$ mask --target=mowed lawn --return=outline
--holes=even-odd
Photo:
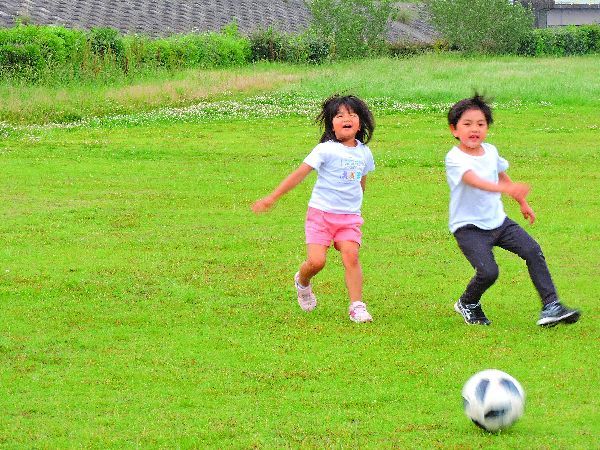
[[[536,326],[540,305],[522,260],[499,250],[500,280],[485,296],[485,309],[493,323],[492,327],[468,327],[451,307],[473,272],[446,228],[448,196],[442,158],[453,143],[442,113],[411,113],[379,116],[372,147],[378,169],[369,177],[364,205],[364,243],[361,255],[365,278],[365,298],[375,322],[359,325],[349,322],[341,261],[332,250],[326,269],[313,281],[320,305],[312,314],[304,314],[296,303],[292,277],[304,256],[303,221],[314,175],[280,201],[271,213],[255,217],[249,210],[252,202],[269,191],[302,160],[319,139],[316,127],[306,118],[278,118],[119,127],[29,129],[3,137],[0,148],[0,444],[7,447],[101,447],[324,448],[597,448],[600,444],[599,393],[600,189],[599,118],[595,107],[530,106],[499,109],[489,139],[511,163],[510,177],[533,184],[530,202],[539,217],[535,226],[526,226],[541,244],[562,298],[568,305],[581,308],[583,316],[577,325],[543,329]],[[526,413],[514,427],[498,435],[483,434],[462,414],[461,386],[471,374],[490,367],[507,371],[521,382],[527,394]],[[506,199],[508,214],[524,224],[515,205]]]

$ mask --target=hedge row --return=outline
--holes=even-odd
[[[539,29],[533,29],[523,38],[518,47],[517,54],[527,56],[564,56],[600,53],[600,25],[586,25],[584,26],[573,26]],[[251,57],[252,61],[263,60],[297,62],[311,62],[318,63],[328,59],[330,55],[331,44],[318,39],[310,35],[287,35],[270,29],[255,32],[249,37],[251,49]],[[399,42],[388,44],[386,51],[389,56],[409,56],[430,51],[446,51],[450,49],[449,45],[443,40],[439,40],[433,43]]]
[[[86,32],[55,26],[20,25],[12,28],[0,29],[0,76],[25,78],[34,80],[58,72],[61,76],[70,75],[76,79],[94,77],[104,72],[118,72],[125,74],[141,70],[162,68],[171,70],[186,67],[219,67],[245,64],[250,60],[251,52],[249,39],[240,36],[235,25],[230,25],[218,33],[212,32],[170,36],[166,38],[152,39],[146,36],[136,35],[122,35],[116,30],[109,28],[96,28]]]
[[[600,25],[587,25],[585,26],[571,26],[554,28],[536,29],[532,30],[521,43],[518,53],[522,55],[533,56],[541,56],[545,55],[564,56],[588,54],[600,52]]]
[[[109,28],[96,28],[86,32],[55,26],[20,25],[12,28],[0,29],[0,77],[16,77],[34,81],[46,77],[65,79],[95,78],[109,73],[126,75],[143,70],[220,67],[241,65],[254,61],[266,60],[296,63],[318,63],[335,58],[335,43],[319,38],[313,31],[300,34],[286,34],[271,28],[258,30],[247,37],[239,35],[236,24],[231,24],[219,32],[194,33],[155,39],[141,35],[122,35],[116,30]],[[527,34],[519,46],[518,54],[531,56],[548,55],[565,56],[600,52],[600,24],[588,26],[536,29]],[[432,44],[399,43],[389,44],[385,51],[391,56],[408,56],[432,50],[443,50],[447,48],[442,41]]]

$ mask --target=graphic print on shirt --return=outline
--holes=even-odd
[[[365,165],[365,161],[360,159],[348,158],[343,158],[341,161],[342,172],[339,180],[343,183],[352,183],[361,180]]]

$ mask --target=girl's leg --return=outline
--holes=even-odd
[[[326,261],[326,256],[328,248],[327,246],[318,244],[307,244],[307,259],[302,264],[300,268],[298,280],[301,286],[309,286],[311,278],[313,277],[324,268]]]
[[[502,248],[516,254],[526,262],[530,277],[544,305],[549,304],[559,299],[543,254],[539,245],[520,225],[508,218],[503,225],[503,231],[498,241],[497,245]]]
[[[335,243],[335,248],[340,251],[345,270],[345,279],[350,300],[349,315],[350,320],[357,323],[372,322],[372,317],[367,310],[365,303],[362,302],[362,284],[363,282],[362,271],[358,256],[360,246],[357,242],[351,241],[340,241]]]
[[[335,242],[335,248],[340,251],[345,271],[345,279],[351,304],[356,301],[362,301],[362,291],[363,279],[361,266],[359,260],[359,250],[360,246],[357,242],[349,241]]]

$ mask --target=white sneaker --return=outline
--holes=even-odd
[[[366,308],[366,304],[361,301],[355,301],[350,305],[349,312],[349,318],[354,322],[359,323],[370,322],[372,321],[372,317],[369,313]]]
[[[295,285],[297,291],[298,297],[298,303],[303,311],[309,312],[315,309],[317,305],[317,301],[316,297],[312,291],[312,288],[310,284],[306,287],[301,287],[299,283],[299,272],[297,272],[294,277]]]

